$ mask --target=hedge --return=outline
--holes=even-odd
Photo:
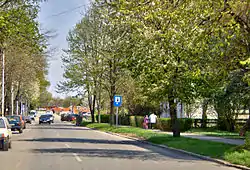
[[[119,115],[118,119],[118,123],[121,125],[130,125],[130,120],[128,115]],[[108,114],[103,114],[99,115],[101,116],[101,123],[110,123],[110,115]],[[96,117],[97,123],[99,118],[97,114]],[[116,115],[114,115],[115,122],[114,123],[115,125],[116,121]]]
[[[172,131],[171,119],[169,118],[159,118],[157,119],[157,123],[156,127],[161,130],[164,131]],[[182,118],[178,119],[180,126],[180,131],[182,132],[190,130],[192,128],[193,120],[194,119],[185,118]]]
[[[101,119],[101,123],[109,123],[110,121],[110,115],[106,114],[102,114],[100,115]],[[96,117],[97,123],[99,121],[99,117],[97,114]]]
[[[144,118],[143,116],[130,116],[130,126],[136,127],[140,127],[143,128],[143,124]]]
[[[133,116],[123,115],[119,115],[118,122],[119,120],[119,125],[125,125],[130,126],[128,125],[135,127],[139,127],[143,128],[143,123],[144,117],[142,116]],[[156,128],[159,129],[163,131],[172,131],[171,120],[170,118],[159,118],[157,119]],[[181,119],[178,119],[178,120],[180,124],[180,131],[183,132],[191,129],[193,123],[193,119],[185,118]],[[110,115],[108,114],[101,114],[101,123],[109,123],[110,121]],[[98,122],[98,115],[96,115],[96,119]],[[114,125],[116,123],[115,121]],[[114,117],[115,119],[115,114]]]

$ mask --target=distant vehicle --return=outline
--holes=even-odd
[[[70,113],[66,111],[61,111],[60,114],[60,116],[64,114],[64,115]]]
[[[78,115],[74,114],[68,114],[66,118],[66,121],[72,121],[76,120],[76,116]]]
[[[87,117],[91,116],[91,113],[89,112],[82,112],[82,115]]]
[[[52,120],[51,121],[51,116],[47,114],[43,114],[45,115],[41,115],[39,118],[39,124],[46,123],[47,123],[51,124]]]
[[[52,114],[53,116],[53,112],[51,111],[46,111],[46,114]]]
[[[32,119],[31,116],[25,116],[25,119],[26,123],[32,124],[30,123],[32,123]]]
[[[16,131],[16,130],[20,132],[18,133],[23,133],[24,125],[24,121],[22,120],[22,116],[18,115],[14,115],[16,116],[6,116],[7,120],[8,118],[9,123],[11,126],[11,131]]]
[[[52,124],[53,122],[54,124],[54,115],[52,114],[46,114],[50,119]]]
[[[8,121],[8,119],[4,117],[0,117],[0,147],[1,147],[3,151],[8,151],[9,148],[11,148],[11,143],[12,137],[11,126]]]
[[[61,113],[61,121],[67,121],[67,116],[68,114],[67,113],[63,113],[62,115]]]
[[[33,121],[34,119],[35,121],[35,118],[37,114],[36,110],[31,110],[29,114],[29,115]]]

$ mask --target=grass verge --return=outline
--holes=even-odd
[[[201,128],[197,129],[192,129],[186,132],[189,133],[193,133],[209,136],[221,137],[225,138],[236,139],[245,139],[245,137],[243,137],[239,136],[239,133],[233,132],[222,131],[212,128],[208,128],[204,129]]]
[[[243,165],[250,167],[250,151],[244,149],[240,149],[234,145],[210,141],[201,140],[189,138],[182,137],[178,138],[173,138],[171,135],[158,133],[152,131],[148,131],[144,129],[132,127],[112,127],[108,124],[101,124],[93,123],[95,124],[87,123],[82,124],[87,127],[92,128],[103,131],[110,132],[118,133],[134,137],[148,141],[157,144],[162,144],[171,147],[184,150],[195,153],[210,157],[219,159],[223,159],[232,163]]]

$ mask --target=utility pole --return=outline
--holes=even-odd
[[[5,100],[5,94],[4,96],[5,92],[4,90],[5,88],[5,78],[4,80],[5,72],[5,57],[4,50],[2,50],[2,109],[1,107],[2,117],[4,117],[5,112],[4,108]]]

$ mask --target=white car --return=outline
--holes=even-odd
[[[11,141],[12,137],[11,126],[8,121],[8,119],[4,117],[0,117],[0,149],[1,147],[3,151],[8,151],[9,148],[11,148]]]

